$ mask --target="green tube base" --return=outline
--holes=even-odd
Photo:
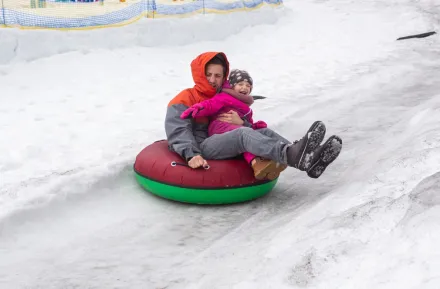
[[[205,189],[187,188],[169,185],[151,180],[135,173],[137,181],[143,188],[152,193],[163,198],[186,203],[213,205],[218,204],[227,204],[243,202],[253,200],[263,196],[269,193],[273,189],[276,184],[278,179],[260,184],[256,185],[235,188],[209,189]]]

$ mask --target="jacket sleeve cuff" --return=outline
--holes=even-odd
[[[243,126],[248,127],[252,127],[252,125],[245,117],[241,119],[244,121]]]
[[[188,162],[194,157],[198,155],[200,155],[200,154],[192,152],[187,152],[189,153],[185,153],[185,161]]]

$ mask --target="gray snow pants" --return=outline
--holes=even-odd
[[[288,146],[291,142],[270,129],[266,128],[255,130],[248,127],[243,127],[221,134],[216,134],[209,137],[202,142],[200,146],[202,152],[202,156],[206,159],[225,159],[235,157],[245,152],[251,153],[257,156],[276,161],[282,164],[287,164],[286,151]]]

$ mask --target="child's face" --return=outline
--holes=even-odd
[[[233,89],[237,92],[245,95],[249,95],[251,91],[251,84],[246,81],[241,81],[236,84]]]

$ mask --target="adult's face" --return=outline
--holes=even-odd
[[[222,86],[224,79],[224,75],[223,66],[219,64],[209,64],[206,68],[205,74],[210,85],[217,89],[218,88]]]

